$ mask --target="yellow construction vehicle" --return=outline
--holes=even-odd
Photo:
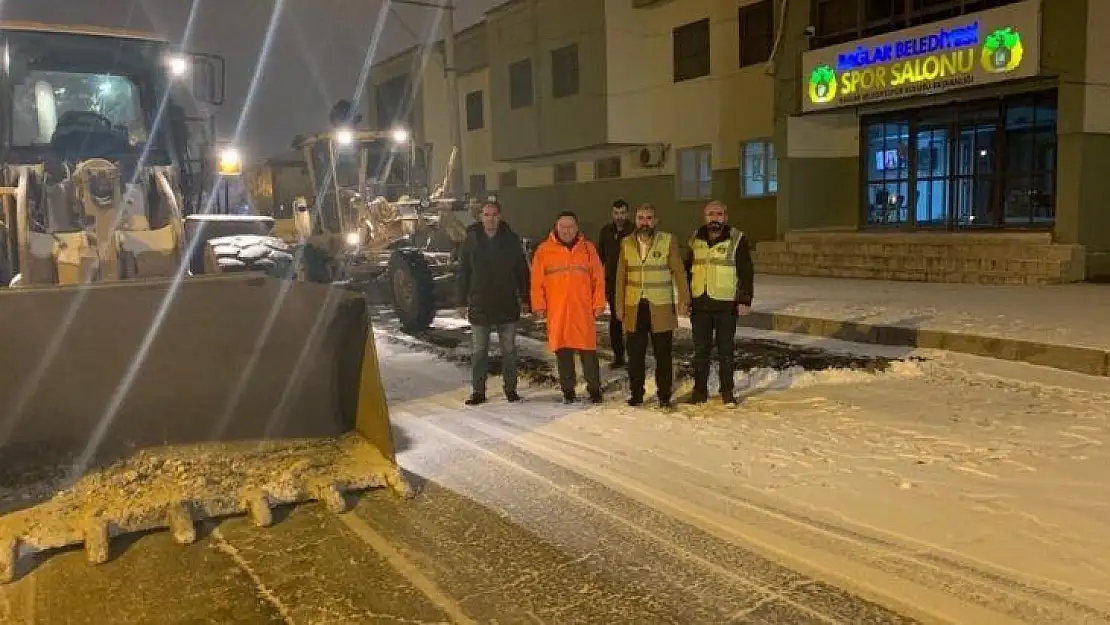
[[[275,232],[288,242],[296,244],[314,281],[350,281],[373,301],[384,299],[391,303],[404,331],[415,334],[428,328],[438,309],[452,306],[459,248],[475,215],[464,200],[443,196],[443,186],[429,193],[427,182],[428,148],[415,145],[407,129],[360,130],[340,122],[327,132],[294,138],[294,154],[269,160],[248,174],[252,205],[259,214],[275,217]]]
[[[272,505],[314,499],[344,510],[343,491],[383,486],[408,494],[397,461],[364,295],[328,280],[311,282],[298,249],[270,235],[275,221],[269,216],[209,215],[199,203],[205,176],[190,165],[189,147],[188,119],[168,98],[172,82],[192,77],[194,93],[212,103],[222,98],[222,65],[212,56],[174,54],[166,41],[147,34],[93,28],[0,22],[6,64],[0,125],[0,241],[0,344],[0,581],[12,580],[18,558],[25,553],[83,543],[91,562],[107,560],[111,536],[167,526],[182,543],[194,541],[196,520],[248,512],[259,526],[269,524]],[[229,147],[221,154],[218,175],[238,175],[243,163]]]

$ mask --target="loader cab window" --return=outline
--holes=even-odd
[[[7,137],[13,157],[22,162],[69,163],[99,156],[121,164],[126,179],[140,158],[148,165],[165,165],[171,162],[165,134],[169,129],[168,119],[154,133],[154,119],[167,89],[163,44],[148,41],[48,32],[8,32],[1,35],[8,59],[8,70],[4,96],[10,103]]]
[[[120,142],[121,149],[128,150],[147,141],[149,137],[142,111],[142,105],[138,87],[127,77],[108,74],[101,75],[50,71],[30,71],[21,83],[13,85],[13,115],[12,142],[18,146],[50,146],[60,126],[65,131],[67,124],[114,133]]]

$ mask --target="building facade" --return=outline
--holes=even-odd
[[[585,232],[594,237],[607,219],[614,199],[656,204],[664,227],[685,235],[701,222],[701,206],[712,197],[728,202],[732,219],[759,241],[775,239],[774,79],[768,71],[774,28],[773,0],[512,0],[488,13],[484,21],[457,36],[464,174],[473,195],[498,194],[510,223],[523,234],[540,237],[549,230],[558,211],[572,208],[581,215]],[[382,126],[398,119],[417,127],[420,139],[433,144],[432,172],[442,172],[451,149],[441,53],[436,49],[421,63],[419,50],[410,50],[373,67],[368,119]],[[426,71],[408,91],[417,93],[406,106],[389,94],[422,64]],[[411,117],[397,117],[399,109],[411,110]]]
[[[605,222],[612,199],[655,203],[666,228],[685,234],[701,222],[700,207],[711,196],[729,204],[731,218],[757,242],[757,269],[773,273],[981,283],[1058,283],[1110,274],[1110,211],[1104,210],[1110,177],[1101,173],[1110,159],[1110,66],[1102,62],[1110,43],[1098,30],[1110,24],[1109,0],[512,0],[458,37],[463,166],[473,195],[499,194],[510,222],[526,236],[543,235],[560,209],[577,210],[591,235]],[[441,54],[410,51],[377,65],[373,70],[370,120],[381,127],[402,120],[433,146],[432,171],[441,177],[451,146]]]
[[[1105,55],[1110,3],[1103,0],[896,0],[878,3],[861,0],[815,0],[787,3],[782,46],[776,61],[776,142],[780,147],[777,241],[760,244],[757,255],[762,272],[978,283],[1039,284],[1075,281],[1107,273],[1105,255],[1110,249],[1110,213],[1105,208],[1106,176],[1098,174],[1110,161]]]

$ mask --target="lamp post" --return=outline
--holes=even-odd
[[[455,10],[455,0],[442,0],[442,2],[435,2],[428,0],[391,0],[396,4],[438,9],[444,11],[443,24],[444,52],[444,70],[448,103],[449,129],[451,140],[456,150],[455,166],[451,171],[449,195],[460,199],[465,192],[465,174],[463,154],[461,114],[461,102],[458,87],[458,73],[456,65],[455,32],[454,14]]]

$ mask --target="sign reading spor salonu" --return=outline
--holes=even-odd
[[[1027,0],[1015,4],[845,44],[803,53],[803,110],[807,112],[935,93],[1035,76],[1040,72],[1041,0]]]

